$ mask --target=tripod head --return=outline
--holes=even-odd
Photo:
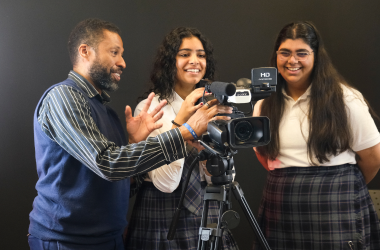
[[[214,185],[223,185],[231,183],[233,180],[233,175],[234,171],[233,168],[234,164],[233,155],[237,154],[238,150],[233,150],[229,147],[225,147],[223,152],[219,149],[215,149],[211,147],[207,142],[208,140],[206,136],[203,136],[203,140],[199,141],[204,148],[205,154],[207,156],[207,160],[206,167],[208,172],[212,175],[211,180]]]

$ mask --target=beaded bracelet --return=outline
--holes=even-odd
[[[173,120],[172,121],[171,120],[172,124],[176,125],[178,127],[182,126],[181,125],[177,123]]]
[[[183,126],[185,126],[189,131],[191,133],[195,140],[198,140],[198,137],[194,131],[191,127],[191,126],[186,123],[184,123]]]

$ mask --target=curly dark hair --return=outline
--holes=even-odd
[[[119,35],[121,34],[120,29],[114,24],[110,22],[94,18],[90,18],[82,21],[76,25],[76,27],[71,31],[67,45],[70,58],[73,66],[77,63],[78,51],[78,47],[82,44],[86,44],[97,50],[98,45],[104,37],[103,30],[108,30]]]
[[[336,155],[350,149],[352,136],[351,135],[341,84],[349,86],[342,76],[338,72],[333,65],[326,51],[320,35],[315,26],[310,22],[297,21],[286,25],[282,29],[278,35],[276,40],[271,59],[271,66],[277,67],[277,56],[276,52],[282,43],[288,39],[301,39],[313,49],[314,53],[314,66],[311,75],[311,93],[308,118],[309,118],[309,136],[307,141],[308,157],[313,165],[317,165],[312,159],[313,152],[319,163],[328,161],[328,155]],[[284,96],[281,90],[287,85],[284,79],[279,73],[278,82],[278,91],[264,100],[262,104],[261,115],[267,116],[271,122],[270,129],[271,137],[271,141],[268,145],[256,148],[261,155],[273,160],[278,156],[280,149],[279,128],[284,110]]]
[[[214,79],[216,61],[213,56],[213,46],[209,40],[196,28],[183,27],[179,27],[174,29],[166,35],[162,43],[158,49],[150,76],[151,85],[148,91],[143,94],[138,100],[144,99],[152,92],[160,96],[160,100],[168,99],[172,96],[177,72],[176,63],[176,56],[182,43],[182,39],[185,38],[197,37],[201,42],[204,48],[206,55],[206,72],[204,77],[210,80]]]

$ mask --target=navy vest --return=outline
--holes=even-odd
[[[73,157],[43,132],[37,120],[37,115],[42,102],[49,90],[59,85],[68,85],[81,92],[87,100],[91,109],[91,116],[99,129],[109,141],[113,141],[118,146],[127,145],[123,128],[117,115],[110,107],[103,105],[98,96],[91,98],[77,86],[73,80],[68,79],[49,88],[40,99],[34,114],[34,128],[35,150],[38,178],[36,189],[38,194],[33,203],[33,209],[30,215],[29,233],[34,236],[43,240],[55,240],[83,244],[96,244],[108,241],[121,236],[127,224],[126,217],[128,208],[130,183],[129,178],[115,182],[111,182],[101,178]]]

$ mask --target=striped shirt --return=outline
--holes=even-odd
[[[38,121],[43,131],[49,138],[57,143],[71,155],[90,169],[99,176],[110,181],[115,181],[150,171],[158,167],[180,159],[186,156],[185,144],[182,136],[178,128],[170,130],[155,137],[149,137],[144,141],[119,147],[113,142],[108,140],[99,130],[92,117],[91,108],[82,93],[70,86],[64,85],[59,85],[50,90],[46,96],[38,112]],[[101,96],[96,90],[86,79],[74,71],[70,71],[69,76],[88,96],[90,98],[97,98],[105,106],[110,100],[109,95],[103,90]]]

